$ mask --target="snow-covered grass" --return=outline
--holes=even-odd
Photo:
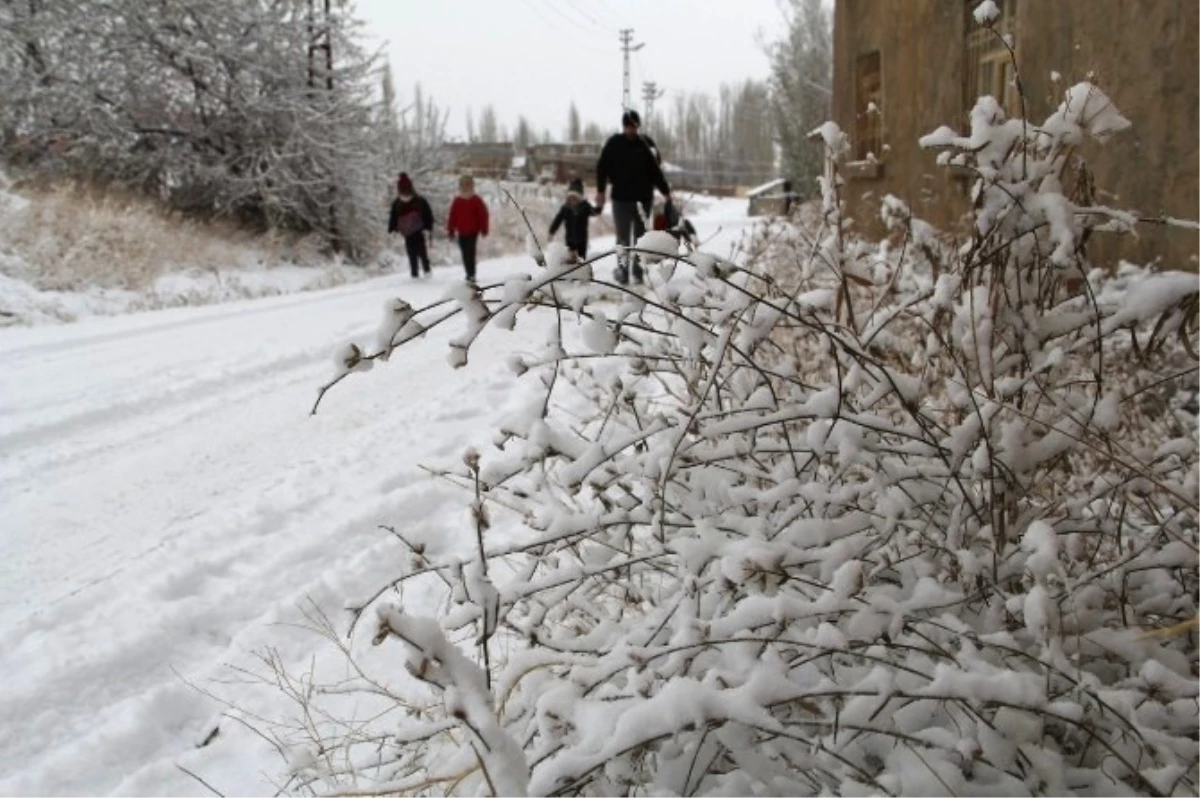
[[[146,198],[70,184],[16,189],[0,174],[0,324],[30,324],[71,321],[91,315],[110,315],[169,307],[204,304],[328,287],[364,277],[365,270],[332,261],[320,253],[312,236],[289,239],[279,234],[255,235],[224,221],[201,222],[168,212]]]

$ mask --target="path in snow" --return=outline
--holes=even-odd
[[[222,661],[271,639],[268,625],[316,594],[337,602],[378,586],[380,577],[401,567],[400,548],[376,527],[400,523],[452,539],[469,534],[463,494],[425,476],[418,464],[453,462],[467,444],[487,444],[495,419],[522,396],[505,365],[506,353],[544,341],[545,325],[526,321],[514,333],[485,334],[467,369],[452,371],[446,364],[446,341],[462,327],[454,322],[367,375],[354,375],[327,395],[320,416],[307,415],[317,388],[332,372],[331,351],[345,340],[371,343],[385,300],[399,294],[417,306],[439,298],[459,274],[448,266],[420,284],[401,274],[312,294],[79,322],[67,327],[0,330],[0,628],[5,644],[0,654],[0,794],[194,793],[200,788],[171,765],[201,740],[219,708],[183,683],[213,677]],[[703,234],[725,225],[715,251],[745,225],[742,202],[721,202],[695,218]],[[250,763],[221,772],[233,792],[262,791],[269,786]],[[483,280],[528,270],[527,257],[482,263]]]

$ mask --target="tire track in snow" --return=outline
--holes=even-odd
[[[303,351],[272,361],[266,369],[261,366],[245,367],[232,372],[179,385],[165,386],[165,390],[149,393],[101,407],[76,413],[5,434],[0,434],[0,450],[4,451],[6,457],[31,447],[44,448],[47,443],[58,439],[75,437],[79,432],[133,417],[143,421],[150,415],[166,415],[174,408],[181,405],[208,405],[210,399],[224,399],[226,394],[236,394],[239,387],[258,387],[266,377],[298,370],[311,371],[321,352]],[[145,435],[155,430],[144,430]]]
[[[399,568],[404,549],[374,528],[381,522],[440,528],[457,523],[466,532],[464,504],[449,503],[449,489],[434,489],[414,471],[415,463],[384,450],[374,457],[358,456],[382,435],[401,452],[424,450],[432,439],[447,453],[471,440],[470,423],[503,406],[511,386],[495,377],[503,362],[497,358],[477,377],[458,386],[477,399],[473,413],[457,412],[436,392],[393,416],[385,415],[391,396],[352,402],[341,413],[380,412],[393,421],[373,427],[343,427],[331,413],[325,437],[342,453],[315,475],[308,468],[329,454],[315,453],[293,471],[257,486],[263,497],[248,513],[211,508],[124,562],[121,570],[43,609],[38,616],[7,625],[16,644],[0,656],[0,667],[10,673],[19,663],[44,660],[46,651],[66,644],[83,653],[8,683],[0,695],[0,715],[22,719],[1,733],[0,792],[40,792],[48,780],[78,771],[78,764],[108,754],[118,761],[152,760],[178,750],[179,741],[196,735],[211,718],[214,706],[183,686],[169,666],[198,679],[213,675],[240,629],[264,625],[320,587],[326,571],[345,570],[367,550],[375,550],[374,567]],[[114,770],[67,776],[75,791],[110,791],[128,773]],[[314,481],[351,467],[357,459],[361,467],[349,478],[358,489],[345,493],[337,482],[312,492]],[[68,704],[47,709],[46,695],[73,697]],[[431,341],[430,354],[441,361],[444,345]],[[371,393],[369,379],[345,391]],[[336,593],[361,593],[363,588],[344,585]],[[48,735],[70,742],[48,746]],[[297,493],[317,493],[298,502]]]

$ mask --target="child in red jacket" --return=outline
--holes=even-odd
[[[459,195],[454,198],[449,209],[447,229],[448,234],[452,239],[456,236],[461,250],[466,277],[469,282],[475,282],[476,258],[476,247],[479,236],[487,237],[489,230],[489,215],[486,203],[475,193],[473,177],[464,176],[459,179]]]

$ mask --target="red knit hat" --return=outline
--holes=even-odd
[[[398,192],[404,194],[413,194],[414,192],[413,182],[406,172],[401,172],[398,179],[397,184]]]

